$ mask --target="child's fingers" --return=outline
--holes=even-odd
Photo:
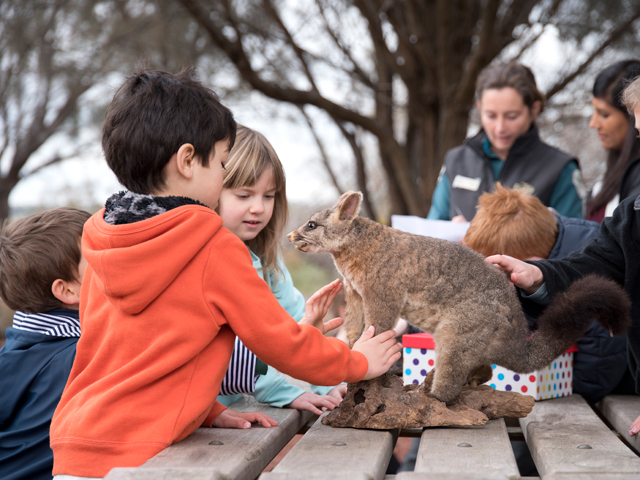
[[[396,338],[395,331],[393,330],[387,330],[376,337],[377,340],[381,343],[389,342],[390,341],[394,343],[396,342]]]
[[[333,290],[339,285],[341,286],[340,280],[338,279],[323,287],[316,292],[310,297],[309,301],[313,300],[312,299],[320,297],[328,294]]]
[[[329,305],[331,304],[339,292],[342,290],[343,286],[341,283],[337,283],[328,293],[325,297],[325,302]]]
[[[304,401],[301,408],[303,410],[307,410],[315,414],[316,415],[322,415],[323,412],[313,404],[307,401]]]
[[[212,425],[219,428],[234,428],[245,429],[251,427],[251,423],[241,416],[238,412],[228,409],[222,412],[214,421]]]
[[[363,332],[359,339],[355,342],[354,346],[365,342],[373,338],[375,331],[374,326],[372,325]]]
[[[346,384],[342,384],[333,388],[328,394],[328,395],[332,396],[338,400],[338,402],[341,402],[346,394],[348,388]]]
[[[640,415],[632,424],[630,428],[629,435],[631,436],[635,436],[640,430]]]
[[[326,408],[331,410],[340,404],[340,400],[332,396],[328,395],[318,395],[313,402],[316,407],[321,407]]]
[[[324,332],[322,333],[326,333],[331,331],[341,326],[344,322],[343,318],[339,317],[332,319],[324,323]]]
[[[260,423],[263,427],[268,428],[272,426],[277,426],[278,422],[261,412],[255,411],[251,412],[243,413],[243,417],[247,420],[252,423]]]

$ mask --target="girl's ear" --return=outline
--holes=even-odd
[[[356,217],[360,209],[362,198],[362,192],[347,192],[340,197],[335,207],[338,213],[338,218],[340,221],[351,220]]]
[[[81,284],[76,281],[70,282],[60,279],[56,279],[52,284],[52,293],[65,307],[72,308],[78,308],[80,301],[80,292]]]
[[[195,154],[195,150],[193,145],[187,143],[182,145],[178,150],[176,154],[176,164],[178,172],[183,176],[188,179],[192,178],[195,165],[196,161]]]

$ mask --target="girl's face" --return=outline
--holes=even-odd
[[[540,102],[534,102],[531,108],[526,106],[521,95],[514,89],[509,87],[498,89],[486,89],[482,94],[481,101],[477,102],[477,107],[480,113],[481,123],[493,150],[501,159],[505,160],[511,148],[518,137],[527,133],[541,108]]]
[[[271,219],[274,210],[276,187],[272,169],[267,169],[261,175],[255,185],[229,189],[223,187],[218,208],[219,214],[223,220],[223,225],[242,240],[246,242],[255,238]]]
[[[629,124],[628,117],[622,112],[603,99],[594,97],[591,101],[594,110],[589,123],[589,127],[597,131],[602,147],[608,150],[621,150],[626,137]]]

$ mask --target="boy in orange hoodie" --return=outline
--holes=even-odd
[[[181,440],[201,426],[249,428],[252,421],[268,427],[276,423],[260,412],[242,413],[227,409],[215,400],[228,365],[236,335],[266,363],[290,375],[321,386],[372,378],[385,372],[401,355],[391,330],[374,337],[370,328],[351,351],[342,341],[324,337],[320,329],[296,323],[279,304],[264,281],[255,273],[247,247],[233,234],[222,227],[222,221],[215,211],[222,185],[222,170],[235,137],[236,125],[231,112],[219,102],[216,94],[198,82],[192,69],[176,75],[151,70],[129,77],[116,93],[106,113],[102,143],[107,163],[128,191],[115,195],[86,223],[81,247],[88,263],[82,288],[80,313],[82,333],[72,371],[51,425],[51,444],[54,454],[54,475],[103,477],[114,467],[137,467],[171,444]]]

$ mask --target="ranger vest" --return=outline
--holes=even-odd
[[[498,180],[503,186],[513,188],[522,188],[539,198],[545,206],[549,206],[551,196],[560,175],[569,162],[578,162],[575,158],[542,142],[539,138],[537,128],[533,126],[526,134],[518,138],[511,149],[504,164]],[[475,215],[478,199],[483,192],[492,191],[495,182],[489,159],[484,151],[482,143],[485,134],[482,130],[475,136],[466,140],[463,145],[447,151],[444,162],[445,172],[450,184],[450,218],[462,214],[469,222]]]

